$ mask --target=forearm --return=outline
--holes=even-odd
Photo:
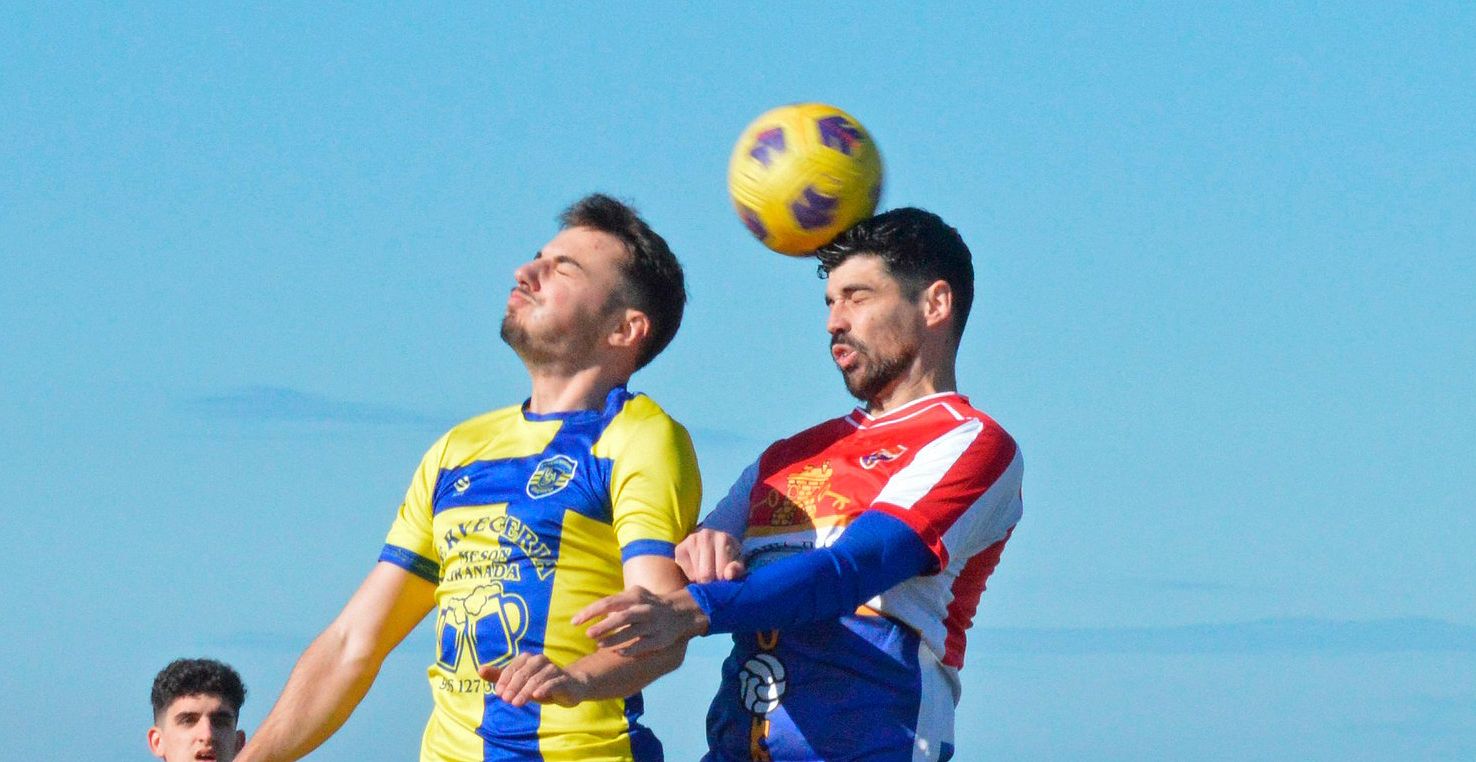
[[[579,686],[582,700],[598,700],[622,698],[635,694],[660,677],[678,668],[684,661],[687,641],[683,640],[668,648],[635,658],[623,656],[613,649],[603,648],[568,665],[566,671]]]
[[[674,606],[686,610],[694,627],[700,622],[708,633],[750,632],[787,627],[842,615],[874,596],[907,579],[927,572],[935,559],[917,536],[897,518],[869,511],[856,520],[833,546],[797,554],[757,569],[741,580],[692,584],[678,594],[665,596]],[[694,601],[708,621],[702,622],[686,607],[688,599]]]
[[[342,628],[330,626],[308,648],[296,664],[278,700],[236,762],[290,762],[301,758],[322,744],[345,722],[372,685],[383,659],[371,649],[355,646]]]

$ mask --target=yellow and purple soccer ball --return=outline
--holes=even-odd
[[[780,106],[761,115],[744,130],[731,155],[728,177],[729,191],[740,219],[754,236],[773,251],[802,257],[875,211],[882,189],[882,161],[875,142],[857,119],[835,107],[817,102]]]

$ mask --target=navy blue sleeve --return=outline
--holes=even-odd
[[[865,601],[907,579],[934,571],[937,559],[914,530],[896,518],[873,510],[861,514],[830,547],[803,552],[763,566],[741,580],[691,584],[687,588],[710,621],[709,634],[759,631],[787,627],[811,621],[833,618],[853,611]]]

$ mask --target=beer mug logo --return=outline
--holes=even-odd
[[[504,665],[517,655],[519,641],[528,630],[528,606],[520,596],[504,591],[500,582],[478,587],[467,595],[452,598],[438,612],[437,662],[448,670],[456,671],[465,653],[472,653],[473,668]]]

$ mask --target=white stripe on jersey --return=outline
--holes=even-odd
[[[1019,497],[1023,473],[1023,458],[1018,450],[1009,466],[943,536],[943,544],[949,553],[949,565],[938,574],[911,578],[871,599],[867,604],[872,608],[899,619],[920,632],[925,642],[940,660],[945,654],[948,632],[948,608],[954,598],[954,584],[969,559],[1000,540],[1022,517],[1022,503]]]
[[[885,485],[873,502],[893,505],[910,510],[916,502],[929,493],[952,467],[983,430],[983,422],[977,419],[970,419],[933,440],[919,450],[912,462],[897,472]]]

